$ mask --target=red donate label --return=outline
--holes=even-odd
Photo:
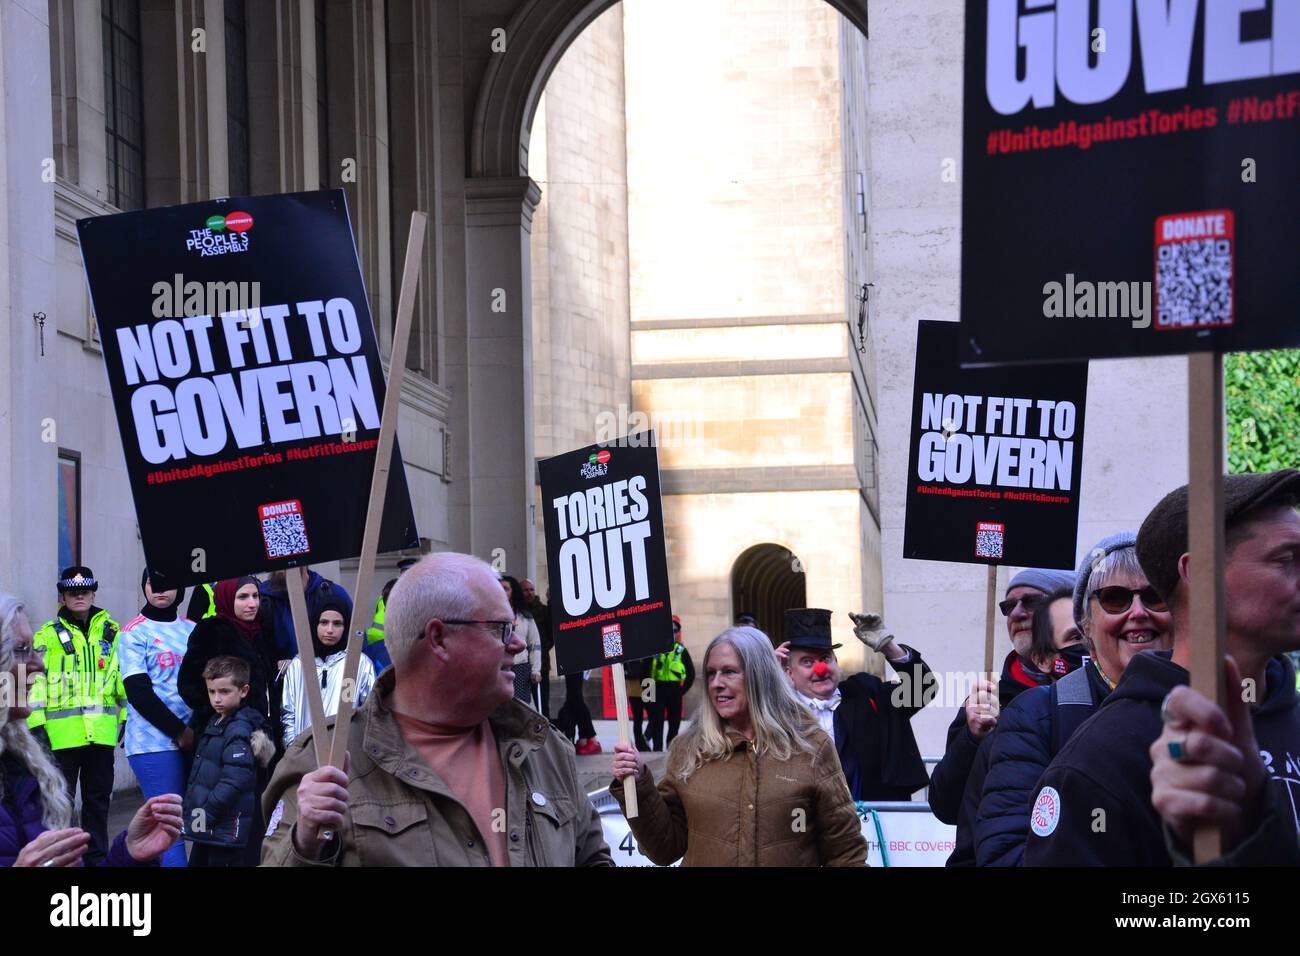
[[[1233,210],[1222,209],[1160,216],[1155,221],[1154,287],[1152,305],[1156,328],[1160,330],[1200,329],[1228,326],[1234,324],[1235,220]]]

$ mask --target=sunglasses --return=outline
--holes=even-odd
[[[1092,595],[1096,597],[1102,609],[1111,614],[1120,614],[1129,610],[1132,604],[1134,595],[1140,596],[1143,606],[1148,610],[1162,612],[1168,609],[1166,601],[1160,597],[1153,587],[1147,586],[1140,589],[1132,589],[1120,586],[1109,586],[1093,590]]]
[[[1017,606],[1023,604],[1026,611],[1032,612],[1042,602],[1043,598],[1039,596],[1028,595],[1015,599],[1007,599],[999,602],[998,606],[1003,616],[1008,617]]]

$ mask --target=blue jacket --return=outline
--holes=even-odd
[[[184,796],[183,825],[185,838],[197,842],[229,847],[245,847],[254,839],[260,844],[262,827],[257,798],[264,786],[266,774],[259,775],[269,763],[274,753],[265,718],[254,707],[245,705],[218,724],[214,714],[196,741],[193,762]]]
[[[994,733],[990,736],[988,766],[974,821],[975,863],[979,866],[1019,866],[1022,862],[1038,780],[1069,736],[1104,701],[1110,690],[1090,662],[1053,685],[1031,689],[1017,696],[1004,710]]]

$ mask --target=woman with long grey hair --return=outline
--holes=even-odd
[[[640,813],[628,822],[645,856],[663,866],[682,858],[685,866],[865,866],[867,845],[831,739],[789,689],[768,637],[753,627],[735,627],[722,632],[708,645],[702,661],[707,695],[688,731],[676,738],[669,749],[666,774],[657,787],[635,747],[623,743],[615,747],[613,796],[624,805],[624,778],[634,777]]]
[[[27,695],[30,679],[44,670],[40,655],[33,649],[33,632],[21,601],[0,591],[0,866],[80,866],[91,836],[82,829],[68,826],[73,812],[65,781],[54,761],[27,729]],[[180,833],[182,801],[179,794],[166,794],[149,799],[113,843],[105,865],[133,865],[153,863],[172,845]]]

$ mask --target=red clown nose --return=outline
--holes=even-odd
[[[816,678],[825,678],[830,672],[830,668],[827,663],[820,661],[813,666],[813,673]]]

